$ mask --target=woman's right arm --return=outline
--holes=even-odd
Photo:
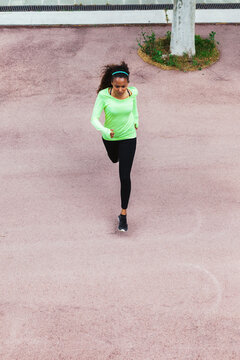
[[[95,102],[91,118],[91,121],[92,125],[97,129],[95,130],[101,131],[102,135],[109,136],[111,131],[111,130],[103,126],[99,120],[99,119],[104,107],[104,103],[102,95],[98,93],[98,95]]]

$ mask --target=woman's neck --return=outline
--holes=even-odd
[[[124,99],[128,97],[129,97],[129,93],[128,92],[126,88],[126,90],[122,96],[121,97],[117,96],[116,95],[114,92],[114,90],[112,86],[110,89],[110,94],[114,97],[118,99]]]

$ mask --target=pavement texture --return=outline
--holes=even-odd
[[[0,28],[1,53],[0,92],[0,180],[0,360],[231,360],[240,358],[240,123],[239,113],[240,85],[240,27],[235,25],[198,25],[195,33],[207,37],[211,31],[215,31],[221,54],[220,60],[210,68],[194,72],[165,71],[145,63],[137,54],[137,41],[143,28],[150,34],[152,28],[160,38],[171,26],[118,26],[39,28]],[[125,234],[117,230],[120,207],[120,183],[117,163],[113,164],[108,157],[99,132],[91,125],[90,120],[102,66],[124,60],[128,63],[130,70],[130,85],[138,88],[139,128],[137,132],[138,142],[131,174],[132,188],[127,214],[129,229]]]

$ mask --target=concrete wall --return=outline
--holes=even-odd
[[[167,23],[164,11],[162,10],[152,10],[150,11],[101,11],[63,12],[18,12],[8,12],[0,13],[0,25],[72,25],[95,24],[126,24]],[[237,10],[206,10],[208,11],[201,10],[196,10],[196,23],[240,23],[240,9]],[[172,11],[168,11],[169,23],[172,21]]]
[[[86,11],[82,10],[72,11],[59,11],[53,8],[47,11],[43,11],[38,9],[32,9],[29,11],[9,11],[5,9],[0,14],[0,25],[63,25],[106,24],[123,24],[168,23],[172,23],[172,10],[154,9],[156,10],[142,10],[138,9],[132,10],[92,10]],[[113,4],[117,5],[140,4],[173,4],[173,0],[0,0],[0,6],[44,5],[72,5],[76,4],[89,5],[100,5]],[[229,8],[221,9],[215,9],[211,8],[205,9],[196,9],[196,23],[240,23],[240,6],[232,9],[230,3],[235,4],[240,4],[240,0],[198,0],[197,3],[214,4],[229,4]]]

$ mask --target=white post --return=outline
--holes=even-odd
[[[174,0],[173,13],[172,27],[171,36],[170,51],[172,55],[182,56],[184,52],[188,54],[191,57],[195,55],[195,18],[196,0]]]

